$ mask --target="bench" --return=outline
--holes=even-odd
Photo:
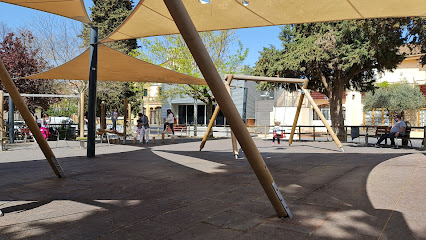
[[[174,125],[173,128],[176,134],[176,132],[182,132],[180,133],[187,132],[187,126],[185,125]],[[165,129],[167,129],[167,134],[172,133],[172,132],[170,128],[170,126],[169,126]]]
[[[388,126],[377,126],[376,129],[375,136],[377,140],[379,139],[381,135],[388,133],[389,133],[390,127]],[[387,137],[385,140],[385,144],[387,144]]]
[[[405,135],[401,136],[399,136],[394,140],[401,140],[401,146],[405,146],[406,144],[408,147],[408,143],[409,141],[412,149],[412,143],[410,137],[411,130],[411,126],[408,125],[408,121],[407,124],[407,125],[405,129]],[[394,143],[396,143],[396,147],[398,147],[397,141]]]

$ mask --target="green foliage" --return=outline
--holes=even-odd
[[[180,35],[171,35],[163,37],[145,38],[141,39],[142,43],[142,50],[137,50],[133,51],[132,55],[141,59],[172,70],[189,75],[202,78],[202,75],[198,68],[196,63],[192,56],[183,39]],[[235,34],[235,30],[225,30],[223,31],[200,32],[200,36],[204,43],[219,73],[226,74],[232,74],[240,72],[238,68],[247,57],[248,49],[244,49],[243,45]],[[162,100],[175,96],[179,96],[188,95],[205,103],[210,103],[214,101],[214,97],[207,86],[189,85],[178,85],[175,87],[166,89],[161,91],[161,96]],[[237,44],[237,49],[235,53],[231,53],[230,49],[233,44]]]
[[[326,95],[330,101],[331,117],[333,128],[338,130],[339,139],[343,134],[343,113],[342,100],[343,92],[347,89],[366,91],[374,89],[374,79],[375,73],[395,69],[405,56],[399,52],[399,47],[412,41],[411,35],[407,33],[407,27],[413,20],[409,18],[395,18],[393,19],[372,19],[303,24],[287,26],[282,27],[280,38],[282,42],[282,50],[278,50],[272,47],[263,50],[254,70],[254,75],[305,78],[309,79],[309,88],[320,92]],[[271,85],[275,87],[279,85]]]
[[[94,24],[98,29],[99,39],[105,38],[117,28],[131,12],[133,7],[133,0],[93,0],[94,4],[91,8],[91,18]],[[136,87],[140,83],[118,82],[107,82],[99,81],[97,87],[97,115],[100,116],[100,110],[101,102],[105,100],[106,112],[111,112],[115,107],[123,114],[122,110],[124,107],[124,98],[127,97],[132,106],[139,106],[141,102],[140,92],[139,94],[140,87]],[[136,39],[131,39],[105,44],[110,47],[121,52],[128,54],[137,48],[137,44]],[[84,25],[80,36],[83,40],[83,45],[88,47],[90,38],[90,26]]]
[[[72,99],[66,99],[67,98],[64,99],[58,103],[50,106],[50,108],[45,112],[51,116],[66,117],[70,117],[74,114],[78,114],[78,100]]]
[[[106,37],[116,29],[127,17],[133,9],[133,0],[93,0],[94,5],[90,8],[91,12],[90,16],[94,25],[98,27],[99,40],[100,40]],[[137,48],[137,43],[135,38],[130,40],[124,40],[106,44],[112,48],[127,54],[133,50]],[[79,35],[83,40],[83,46],[88,48],[90,41],[90,26],[83,23],[83,29],[81,35]]]
[[[364,106],[365,110],[370,110],[374,109],[381,108],[387,109],[392,112],[401,112],[407,110],[416,110],[420,108],[425,106],[425,100],[423,95],[420,90],[419,86],[415,85],[411,85],[407,83],[396,83],[398,84],[393,84],[386,87],[379,87],[376,91],[367,93],[364,100]]]

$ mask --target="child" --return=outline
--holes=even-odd
[[[142,122],[142,121],[143,120],[139,119],[137,121],[137,129],[135,139],[138,139],[138,135],[140,138],[141,134],[141,130],[143,125]]]
[[[273,141],[272,145],[276,144],[275,143],[275,139],[277,139],[278,144],[280,144],[280,139],[284,137],[284,131],[280,129],[280,122],[275,122],[275,126],[273,130]]]

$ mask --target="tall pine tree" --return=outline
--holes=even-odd
[[[123,22],[133,9],[133,0],[93,0],[94,5],[90,8],[91,12],[90,16],[94,25],[98,27],[99,40],[103,39],[111,33]],[[99,116],[100,105],[103,100],[106,104],[106,111],[111,113],[114,108],[121,109],[123,108],[123,101],[124,97],[128,97],[130,103],[134,106],[140,105],[140,100],[135,97],[135,93],[132,91],[133,87],[133,83],[124,82],[105,82],[101,81],[98,82],[97,95],[97,106],[98,114]],[[132,39],[108,43],[106,45],[120,52],[127,54],[138,48],[136,39]],[[83,29],[81,35],[79,35],[83,40],[84,47],[88,47],[90,40],[90,26],[86,25],[83,25]],[[124,112],[119,110],[122,114]]]
[[[127,17],[133,9],[133,0],[93,0],[94,5],[90,8],[91,12],[90,16],[94,25],[98,27],[98,32],[100,40],[104,38],[114,31]],[[107,45],[112,48],[126,54],[130,53],[132,50],[137,48],[137,43],[135,38],[130,40],[125,40],[109,43]],[[82,32],[80,36],[83,40],[83,44],[86,48],[89,46],[90,36],[90,26],[84,24]]]

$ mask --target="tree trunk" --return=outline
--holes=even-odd
[[[331,89],[331,95],[329,99],[330,105],[330,111],[332,127],[333,130],[336,134],[338,138],[341,142],[345,142],[347,141],[344,127],[343,106],[342,107],[343,101],[344,87],[343,80],[337,79],[334,83],[333,81],[333,86]]]
[[[213,111],[213,104],[210,100],[208,103],[207,101],[206,108],[206,116],[207,120],[206,124],[208,124],[210,121],[212,117]],[[213,132],[212,129],[209,133],[208,137],[213,137]]]

